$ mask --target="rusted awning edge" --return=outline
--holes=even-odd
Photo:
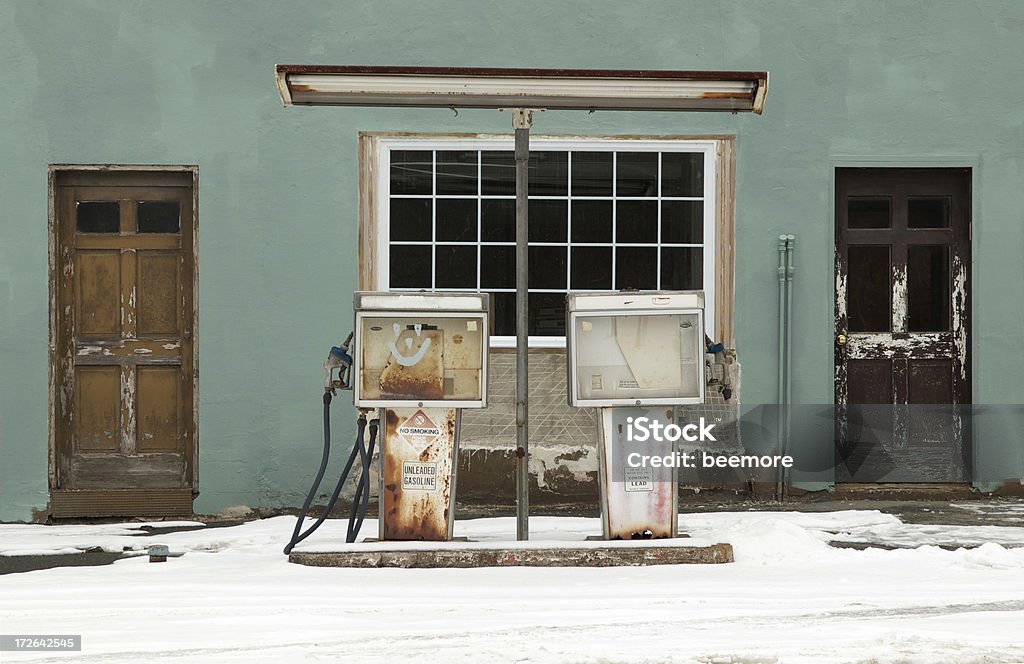
[[[571,110],[618,110],[721,111],[762,113],[768,88],[768,71],[621,70],[455,67],[413,67],[346,65],[292,65],[275,66],[275,79],[283,105],[327,105],[484,108],[533,106]],[[576,84],[585,83],[587,88],[579,94],[556,94],[549,89],[531,93],[531,88],[550,84],[554,79]],[[504,91],[474,92],[471,88],[489,81],[509,83]],[[665,86],[678,85],[687,92],[675,97],[666,93]],[[643,90],[656,84],[661,88],[656,96],[646,96]],[[424,87],[425,79],[432,79],[437,88]],[[323,82],[337,80],[336,90]]]

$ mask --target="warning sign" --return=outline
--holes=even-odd
[[[636,468],[630,467],[625,467],[625,492],[649,492],[653,491],[653,469],[649,467],[640,467]]]
[[[398,435],[409,444],[417,448],[425,448],[435,441],[443,432],[422,410],[418,410],[397,428]]]
[[[402,491],[434,491],[437,487],[437,462],[431,462],[427,463],[421,462],[409,462],[407,461],[402,463]]]

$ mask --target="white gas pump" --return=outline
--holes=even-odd
[[[445,541],[453,538],[460,416],[461,409],[486,407],[489,334],[489,301],[487,293],[386,293],[360,292],[355,294],[355,349],[353,360],[354,405],[360,409],[379,409],[382,428],[381,450],[379,539]]]
[[[603,535],[605,539],[636,539],[677,536],[677,465],[664,460],[677,458],[676,443],[680,437],[698,434],[690,423],[676,422],[674,406],[704,402],[704,296],[700,291],[653,292],[568,293],[567,302],[568,401],[571,406],[598,408],[598,456]]]

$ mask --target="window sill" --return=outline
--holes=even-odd
[[[528,343],[528,350],[564,350],[566,346],[566,341],[564,336],[530,336]],[[511,336],[492,336],[490,339],[490,350],[498,352],[514,352],[516,348],[516,338]]]

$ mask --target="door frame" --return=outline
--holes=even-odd
[[[186,424],[192,431],[191,458],[186,459],[186,464],[191,466],[190,480],[192,497],[198,496],[199,478],[199,380],[198,365],[199,345],[198,264],[199,234],[198,219],[199,167],[195,165],[177,165],[81,164],[59,163],[49,165],[47,178],[48,200],[48,312],[49,320],[48,343],[48,488],[51,499],[50,511],[54,511],[55,491],[59,491],[58,480],[57,437],[58,431],[58,400],[66,393],[58,378],[68,370],[69,358],[58,357],[59,342],[58,311],[60,296],[60,271],[63,257],[59,256],[58,179],[69,174],[79,174],[84,179],[104,173],[136,173],[144,177],[148,174],[173,173],[190,175],[192,192],[192,258],[193,267],[192,284],[192,312],[185,312],[186,319],[191,315],[192,345],[191,375],[192,379],[192,417]],[[165,511],[175,514],[183,513],[175,501],[161,501],[160,490],[140,490],[154,500],[154,516]],[[100,503],[106,506],[119,501],[106,495],[100,497]],[[118,492],[109,490],[82,491],[83,494],[110,494]],[[96,503],[97,496],[89,496],[91,503]]]
[[[973,239],[973,231],[976,221],[982,218],[980,207],[981,159],[979,154],[968,155],[892,155],[888,156],[832,155],[829,160],[829,187],[826,205],[828,212],[826,238],[830,249],[823,253],[823,263],[827,263],[827,274],[831,275],[831,299],[823,323],[828,333],[827,341],[830,357],[834,354],[835,342],[835,311],[837,292],[835,257],[836,231],[836,175],[839,168],[971,168],[969,241],[970,245],[969,281],[971,288],[967,303],[969,319],[972,323],[968,333],[968,358],[973,358],[975,350],[975,336],[973,328],[978,243]],[[972,485],[976,482],[973,470],[978,467],[978,449],[974,418],[970,417],[971,428],[966,434],[972,442],[971,453]],[[973,371],[968,371],[968,387],[971,397],[971,404],[975,403],[978,396]],[[830,361],[828,376],[828,393],[835,394],[835,377],[834,362]],[[832,486],[837,485],[833,474]]]

